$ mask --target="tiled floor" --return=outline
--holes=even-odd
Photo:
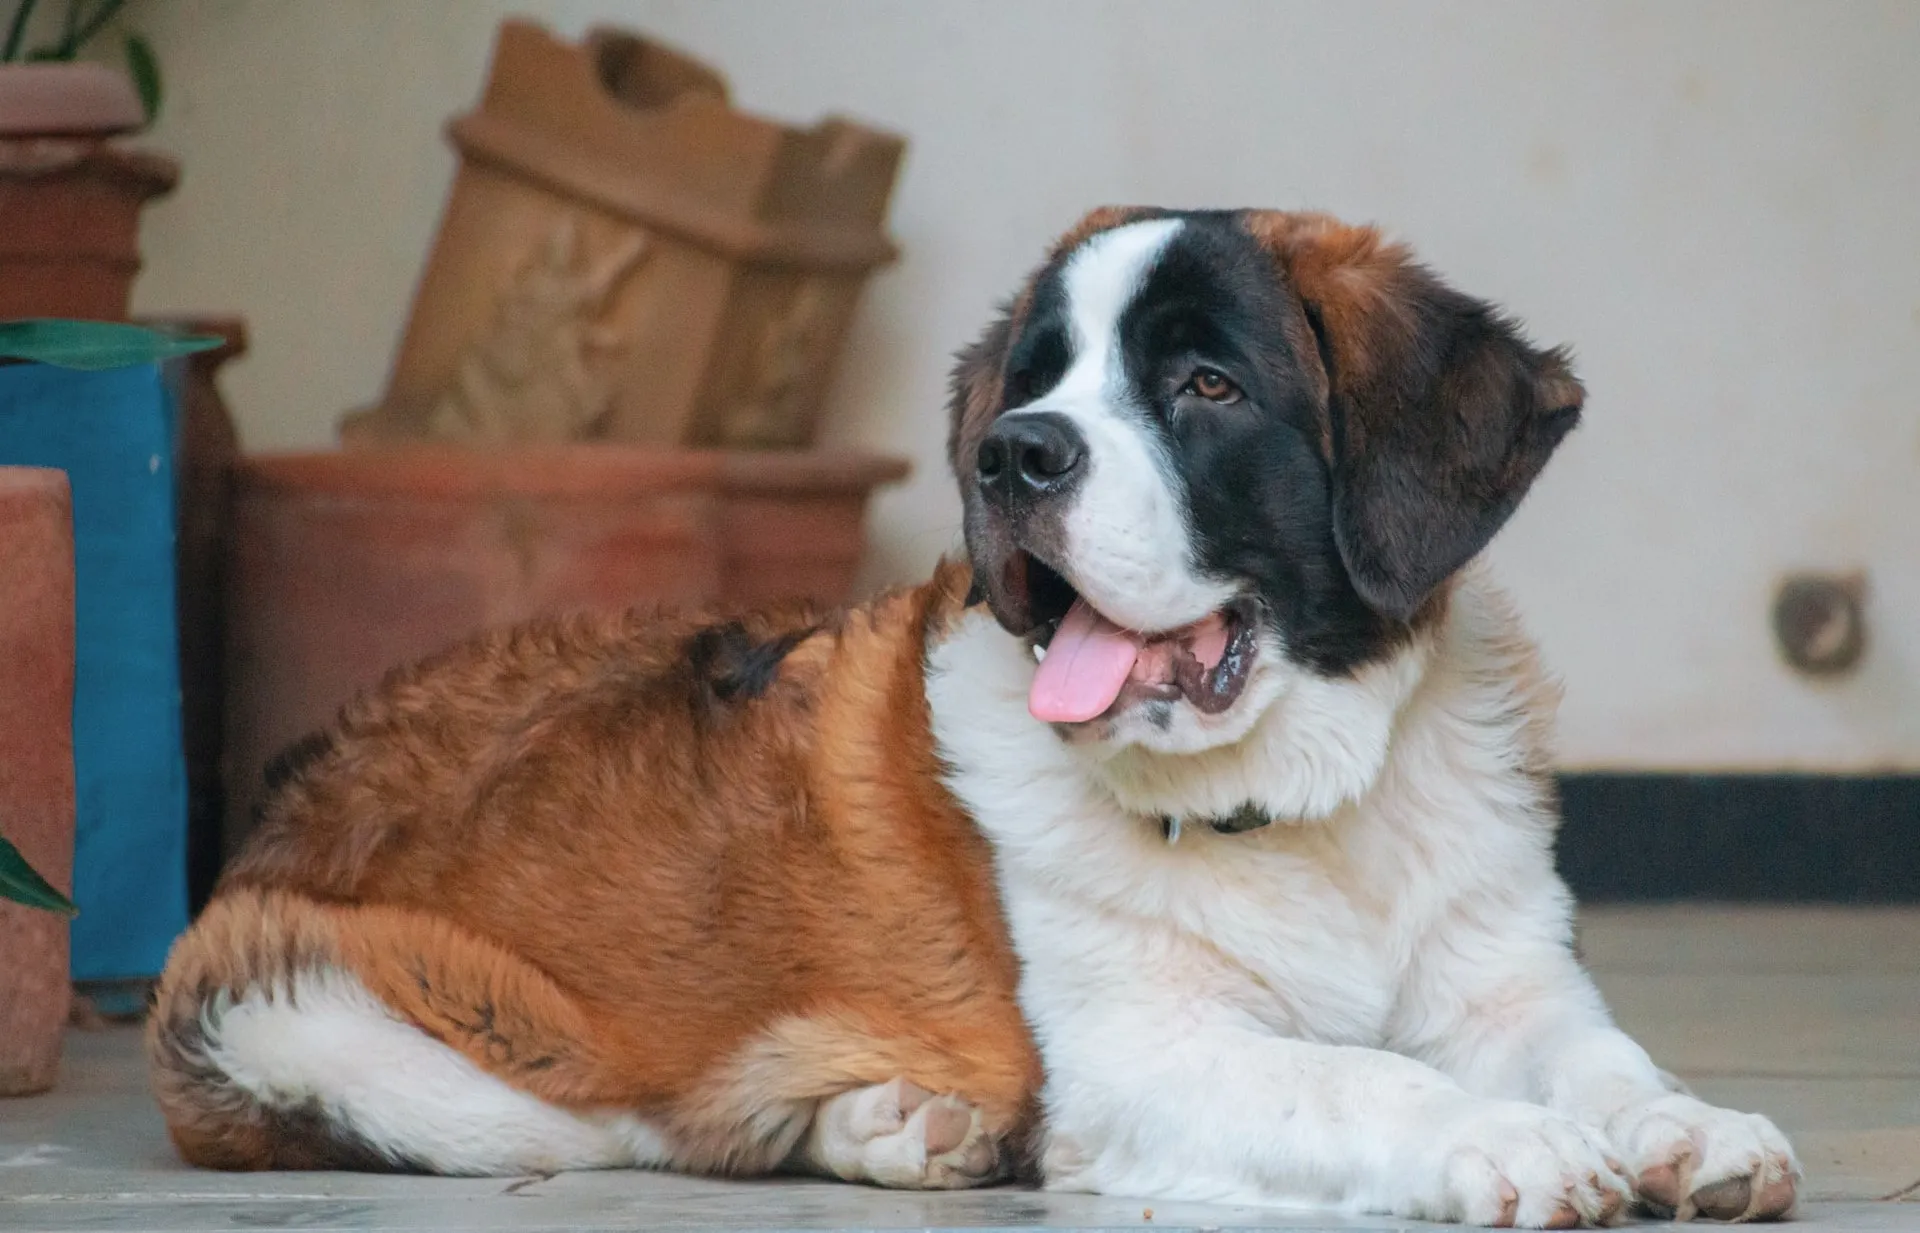
[[[577,1174],[523,1183],[324,1174],[228,1176],[185,1170],[171,1155],[143,1084],[134,1032],[120,1029],[72,1036],[65,1079],[54,1096],[0,1104],[0,1230],[223,1230],[254,1228],[445,1230],[1060,1228],[1170,1229],[1267,1228],[1407,1228],[1406,1221],[1343,1221],[1309,1214],[1189,1205],[1153,1204],[1013,1191],[919,1197],[816,1182],[720,1183],[637,1173]],[[1708,1099],[1768,1112],[1793,1136],[1809,1174],[1804,1230],[1920,1230],[1920,911],[1662,909],[1591,912],[1584,921],[1582,945],[1623,1023]]]

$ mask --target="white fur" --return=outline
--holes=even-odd
[[[1060,380],[1045,396],[1011,414],[1055,412],[1074,422],[1086,440],[1086,473],[1063,520],[1071,582],[1096,610],[1123,627],[1156,633],[1190,624],[1219,609],[1234,596],[1232,587],[1195,572],[1193,544],[1177,474],[1138,419],[1148,412],[1134,405],[1126,377],[1118,331],[1122,316],[1160,253],[1183,225],[1179,220],[1155,220],[1111,229],[1091,239],[1073,255],[1062,277],[1072,338],[1072,361]]]
[[[1570,948],[1570,898],[1551,865],[1552,809],[1523,763],[1529,709],[1549,705],[1526,687],[1525,645],[1491,585],[1468,570],[1437,633],[1349,681],[1314,677],[1269,654],[1208,748],[1159,751],[1109,724],[1062,737],[1025,712],[1033,664],[1019,644],[983,615],[966,617],[931,654],[926,687],[950,784],[993,842],[1006,911],[1023,967],[1021,998],[1045,1061],[1049,1187],[1155,1197],[1317,1205],[1438,1219],[1541,1224],[1564,1204],[1590,1220],[1625,1194],[1608,1155],[1636,1175],[1697,1135],[1706,1146],[1694,1183],[1747,1174],[1776,1178],[1794,1168],[1786,1142],[1768,1122],[1677,1098],[1642,1050],[1614,1027]],[[1189,826],[1177,844],[1167,844],[1155,814],[1221,812],[1251,798],[1283,821],[1239,836]]]
[[[312,1106],[377,1149],[446,1174],[507,1175],[577,1169],[660,1165],[668,1159],[665,1144],[653,1129],[627,1113],[583,1116],[552,1106],[491,1076],[456,1051],[397,1018],[350,973],[326,967],[298,972],[287,989],[252,988],[236,1000],[221,994],[203,1013],[207,1062],[265,1106],[284,1110]]]

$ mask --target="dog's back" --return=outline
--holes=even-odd
[[[489,636],[396,675],[285,760],[253,840],[167,964],[148,1036],[155,1082],[174,1140],[189,1161],[224,1168],[353,1167],[481,1173],[636,1164],[723,1171],[772,1169],[794,1152],[821,1099],[891,1081],[959,1094],[991,1139],[1010,1130],[1029,1096],[1036,1068],[1014,1000],[1015,967],[996,907],[983,841],[940,787],[919,684],[928,627],[952,612],[965,577],[947,570],[933,584],[827,622],[795,612],[724,621],[570,618]]]

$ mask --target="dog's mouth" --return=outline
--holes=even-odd
[[[1244,690],[1258,655],[1257,606],[1250,600],[1239,600],[1191,624],[1158,632],[1125,629],[1098,612],[1061,574],[1029,554],[1020,553],[1014,568],[1024,565],[1029,605],[1034,624],[1030,640],[1039,663],[1030,689],[1029,708],[1034,717],[1050,723],[1085,723],[1142,700],[1184,700],[1205,714],[1218,714],[1230,708]]]

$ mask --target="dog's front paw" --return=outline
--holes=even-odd
[[[995,1139],[989,1134],[979,1111],[956,1095],[937,1095],[903,1078],[844,1093],[822,1104],[802,1146],[802,1160],[834,1177],[902,1189],[956,1189],[986,1184],[997,1177],[1000,1160]]]
[[[1475,1101],[1462,1112],[1443,1121],[1426,1152],[1426,1167],[1420,1170],[1428,1195],[1402,1214],[1499,1227],[1563,1228],[1614,1223],[1633,1196],[1627,1176],[1598,1133],[1543,1107],[1516,1102]]]
[[[1686,1094],[1671,1093],[1625,1108],[1608,1120],[1607,1136],[1627,1161],[1641,1205],[1661,1216],[1684,1220],[1697,1216],[1735,1221],[1779,1219],[1793,1209],[1800,1170],[1785,1136],[1765,1117],[1717,1108]]]

